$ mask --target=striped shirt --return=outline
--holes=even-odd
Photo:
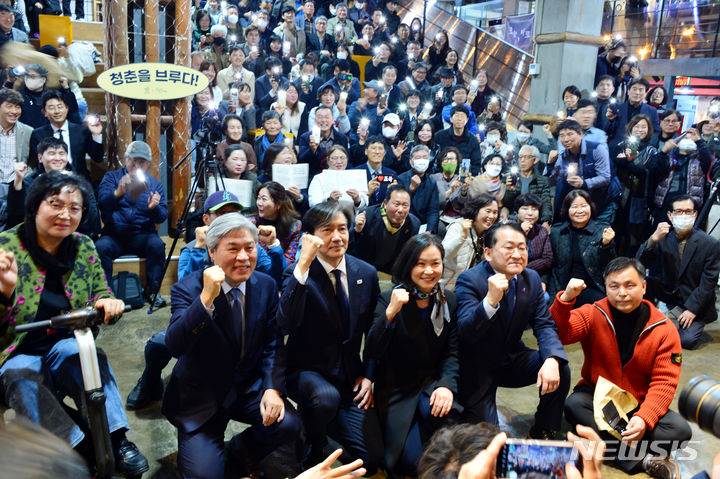
[[[7,183],[14,180],[14,165],[17,159],[16,140],[17,127],[15,125],[8,131],[6,131],[0,126],[0,182]]]

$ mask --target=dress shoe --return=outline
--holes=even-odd
[[[144,408],[154,401],[158,401],[162,399],[163,391],[163,386],[162,382],[148,381],[143,375],[138,381],[136,385],[127,396],[126,403],[127,410],[135,410]]]
[[[668,457],[663,458],[663,457],[648,455],[643,462],[643,468],[649,476],[659,479],[681,479],[681,470],[678,463]]]
[[[545,440],[553,440],[557,439],[559,433],[556,431],[546,429],[542,429],[535,426],[533,426],[530,430],[528,434],[528,438],[532,439]]]
[[[127,478],[138,477],[149,470],[148,460],[141,454],[136,445],[125,438],[121,441],[119,449],[115,452],[115,466],[117,471],[125,474]]]

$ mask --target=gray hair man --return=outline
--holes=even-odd
[[[539,162],[540,154],[539,150],[536,146],[530,145],[524,145],[518,150],[517,167],[512,167],[507,177],[506,183],[507,187],[503,199],[503,204],[512,209],[516,199],[519,195],[527,193],[532,193],[538,196],[542,201],[542,207],[539,220],[542,224],[549,232],[552,221],[551,191],[546,178],[538,171],[542,171],[542,165],[536,166]]]
[[[411,169],[399,175],[397,181],[408,189],[412,197],[410,212],[420,219],[421,223],[425,228],[421,226],[420,231],[426,231],[430,233],[437,233],[439,224],[439,202],[436,182],[427,174],[430,167],[431,151],[427,146],[417,145],[410,151],[410,162]]]

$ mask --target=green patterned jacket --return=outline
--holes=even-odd
[[[38,268],[23,245],[18,235],[19,225],[0,234],[0,248],[14,253],[18,268],[18,277],[12,306],[0,304],[0,364],[4,363],[22,341],[26,333],[15,335],[15,326],[34,321],[44,286],[46,271]],[[98,299],[113,296],[107,284],[98,254],[90,237],[74,232],[73,237],[77,244],[77,254],[73,268],[63,278],[65,293],[72,309],[83,308],[89,300],[92,304]]]

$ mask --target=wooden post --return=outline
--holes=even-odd
[[[109,93],[105,93],[106,119],[106,124],[105,129],[107,149],[108,164],[111,169],[115,168],[118,164],[117,149],[117,136],[116,131],[115,96]],[[113,43],[113,36],[111,15],[103,15],[104,37],[104,55],[105,69],[110,69],[113,65],[113,56],[114,52]],[[105,0],[102,12],[111,12],[113,0]]]
[[[150,147],[153,160],[150,167],[150,174],[156,178],[161,179],[160,144],[160,121],[161,105],[160,101],[147,101],[147,115],[145,129],[146,142]],[[145,57],[146,62],[158,62],[160,50],[159,45],[159,4],[158,0],[146,0],[144,9],[145,39]]]
[[[191,17],[189,1],[176,1],[175,6],[175,63],[179,65],[190,66]],[[175,120],[173,128],[173,164],[179,162],[189,150],[191,129],[190,118],[190,98],[182,98],[175,100],[174,116]],[[173,183],[172,204],[170,210],[170,226],[173,227],[182,213],[188,194],[191,169],[191,162],[189,158],[181,167],[173,172]]]
[[[111,24],[112,62],[111,67],[121,65],[129,64],[128,47],[128,7],[127,0],[110,0],[111,10],[107,16],[107,21]],[[117,142],[115,146],[115,153],[122,159],[126,149],[132,138],[132,127],[130,117],[131,113],[130,100],[126,98],[116,97],[115,100],[116,107],[115,112],[115,125],[117,138]]]

